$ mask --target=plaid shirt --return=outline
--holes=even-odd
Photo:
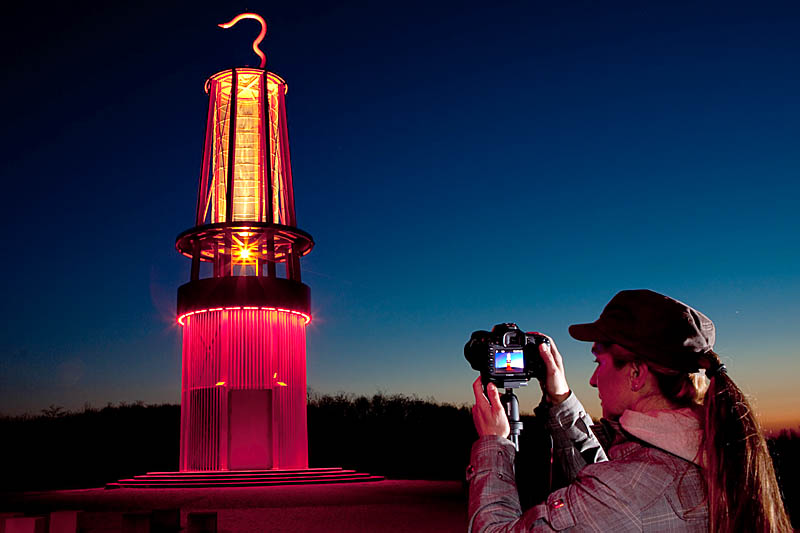
[[[704,485],[700,468],[694,464],[625,434],[616,423],[603,420],[603,425],[595,426],[573,393],[560,405],[543,409],[548,417],[548,426],[553,437],[555,460],[571,484],[551,493],[546,500],[523,513],[520,505],[515,482],[514,466],[515,448],[505,437],[482,436],[472,447],[471,463],[468,469],[470,532],[491,533],[568,531],[573,532],[708,532]],[[606,442],[607,456],[598,436]]]

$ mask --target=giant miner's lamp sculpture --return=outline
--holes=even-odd
[[[310,252],[314,244],[310,235],[297,228],[294,203],[285,106],[286,84],[282,78],[264,69],[264,57],[260,68],[236,68],[214,73],[206,83],[209,103],[195,226],[177,236],[176,249],[192,260],[190,281],[178,289],[178,320],[183,326],[180,471],[291,468],[308,468],[306,418],[305,328],[310,319],[310,289],[301,282],[299,258]],[[210,264],[211,277],[201,278],[201,263]]]
[[[266,58],[258,46],[266,32],[266,24],[260,16],[247,12],[220,26],[227,29],[246,17],[260,21],[262,30],[252,47],[261,58],[260,68],[235,68],[218,72],[207,80],[205,88],[209,96],[206,129],[194,227],[177,236],[176,249],[191,260],[190,281],[178,289],[178,322],[183,326],[181,415],[180,426],[180,473],[151,473],[110,486],[193,486],[377,480],[382,478],[334,468],[308,469],[308,447],[306,417],[306,326],[310,321],[310,288],[301,282],[300,258],[310,252],[314,244],[311,236],[297,227],[294,201],[285,102],[287,84],[281,77],[265,70]]]

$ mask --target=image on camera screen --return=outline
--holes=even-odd
[[[523,372],[524,366],[523,350],[511,350],[507,351],[498,351],[495,355],[495,373],[514,373]]]

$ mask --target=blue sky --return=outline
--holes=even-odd
[[[677,2],[539,2],[402,4],[301,2],[245,6],[268,19],[267,67],[285,78],[298,223],[318,244],[303,263],[303,279],[311,288],[314,319],[308,330],[308,384],[317,392],[402,393],[457,403],[470,401],[472,373],[461,351],[471,331],[509,320],[552,335],[563,352],[572,388],[599,414],[588,380],[592,367],[588,345],[569,339],[567,325],[593,320],[617,290],[648,287],[680,299],[707,313],[718,324],[718,347],[738,384],[754,395],[766,421],[775,424],[800,424],[800,399],[792,380],[800,371],[793,334],[800,321],[798,174],[800,8],[793,2]],[[6,202],[3,321],[0,350],[0,413],[35,412],[51,403],[73,408],[123,401],[178,402],[180,391],[180,335],[174,317],[176,287],[188,280],[189,262],[174,252],[174,237],[192,224],[206,107],[203,81],[217,70],[258,62],[250,47],[258,25],[249,20],[228,31],[216,28],[246,7],[200,3],[167,5],[52,7],[45,18],[20,6],[9,18],[20,24],[1,39],[8,56],[2,95],[6,106],[0,167]],[[533,389],[521,397],[526,406],[539,400]]]

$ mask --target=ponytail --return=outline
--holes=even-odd
[[[677,407],[688,407],[698,410],[703,421],[703,436],[699,453],[706,482],[709,520],[709,531],[715,533],[782,533],[792,531],[791,523],[786,512],[765,437],[746,397],[731,379],[716,353],[710,350],[701,356],[699,366],[705,369],[708,385],[700,373],[673,369],[648,360],[644,360],[652,372],[664,397]],[[611,346],[614,363],[618,368],[631,361],[642,360],[635,353],[624,347],[615,344]]]
[[[701,452],[705,455],[704,468],[709,506],[709,532],[725,532],[744,531],[758,533],[781,533],[793,530],[785,510],[771,459],[763,433],[745,396],[727,374],[717,355],[712,350],[705,355],[706,373],[710,380],[703,404],[704,418],[703,442]]]

